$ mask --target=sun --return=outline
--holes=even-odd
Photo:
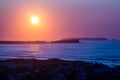
[[[33,24],[38,24],[39,22],[39,18],[35,16],[34,17],[33,16],[31,20]]]

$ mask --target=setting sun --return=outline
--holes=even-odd
[[[36,16],[32,17],[32,19],[31,19],[33,24],[38,24],[39,22],[39,21],[38,17],[34,17]]]

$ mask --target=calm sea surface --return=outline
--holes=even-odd
[[[0,59],[5,59],[22,58],[28,58],[43,59],[58,58],[68,60],[79,60],[93,62],[97,62],[109,65],[120,65],[120,41],[80,41],[83,43],[69,44],[0,44]]]

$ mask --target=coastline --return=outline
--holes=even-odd
[[[0,60],[0,80],[119,80],[120,78],[120,66],[110,67],[107,66],[103,64],[97,63],[92,63],[81,61],[71,61],[56,59],[41,60],[31,59],[12,59],[8,60]]]

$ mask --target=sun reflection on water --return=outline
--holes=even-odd
[[[31,53],[34,57],[35,56],[39,54],[40,54],[40,52],[41,50],[39,45],[33,44],[30,46]]]

